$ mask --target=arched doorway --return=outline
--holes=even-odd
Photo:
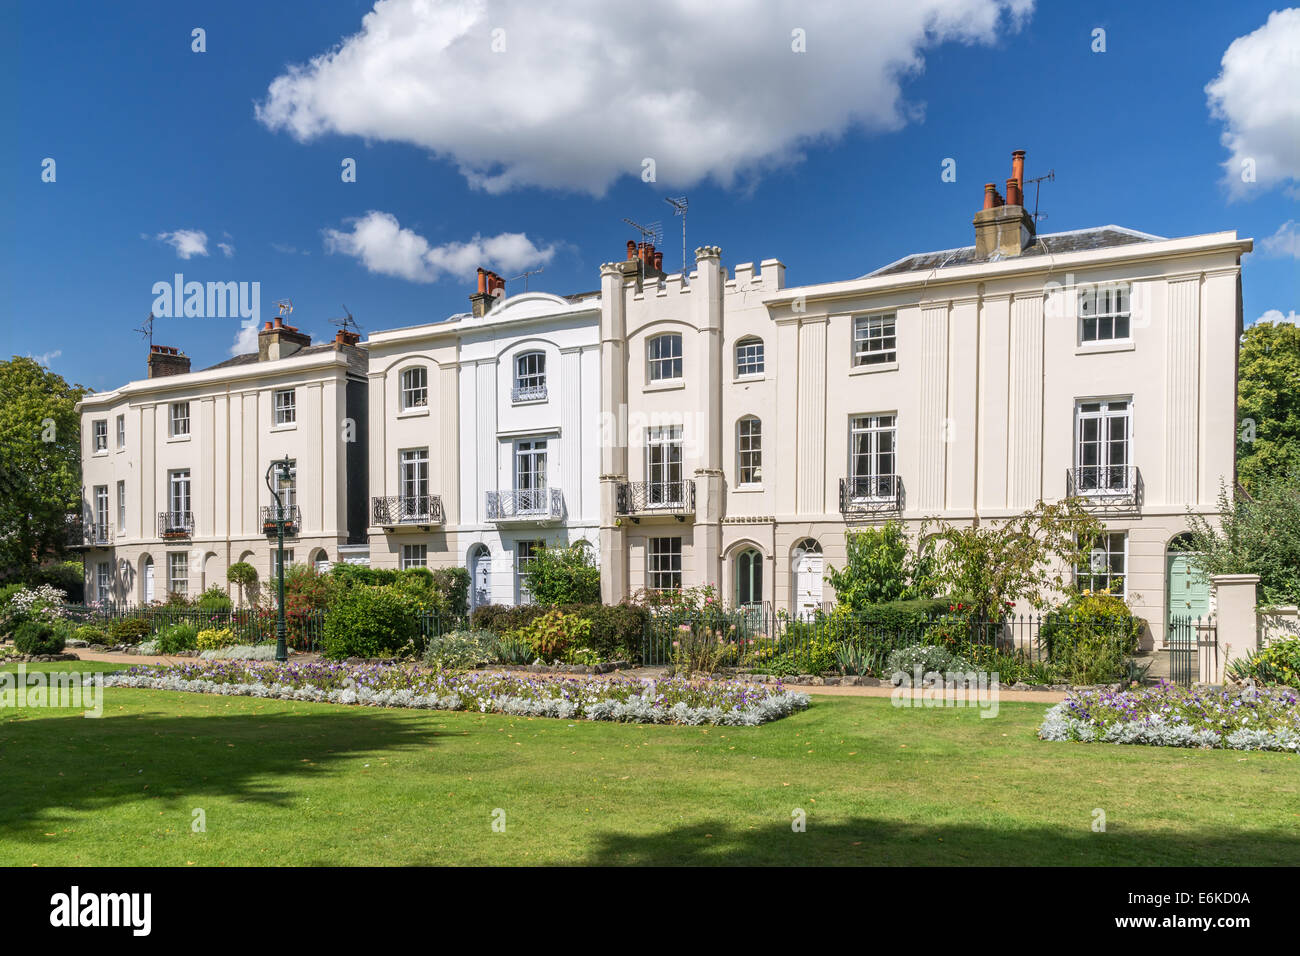
[[[757,549],[749,548],[740,552],[735,559],[735,603],[738,608],[761,606],[763,599],[763,556]]]
[[[796,616],[802,619],[810,618],[820,611],[823,601],[823,584],[824,562],[822,548],[819,542],[814,539],[808,538],[801,541],[796,545],[792,553],[792,574],[794,590],[794,611]]]
[[[486,605],[491,603],[491,556],[486,546],[479,544],[470,549],[468,567],[470,574],[470,607],[471,611],[478,607]]]
[[[1192,538],[1185,532],[1171,540],[1166,551],[1166,623],[1174,617],[1196,619],[1209,617],[1209,580],[1196,570],[1193,559],[1194,553],[1189,548]]]
[[[151,556],[147,555],[142,558],[140,578],[142,583],[141,588],[141,602],[147,606],[155,600],[155,573],[154,562]]]

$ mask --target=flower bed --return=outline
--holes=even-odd
[[[1187,690],[1164,683],[1155,688],[1131,691],[1076,691],[1060,704],[1048,709],[1038,735],[1044,740],[1141,744],[1164,746],[1300,752],[1300,698],[1292,691],[1243,693],[1221,690]]]
[[[315,662],[283,664],[228,660],[186,662],[163,667],[134,667],[105,679],[106,686],[140,687],[153,689],[337,703],[501,713],[527,716],[676,724],[758,725],[808,707],[808,695],[786,691],[782,686],[756,687],[734,682],[691,682],[673,679],[656,681],[580,678],[532,678],[501,674],[447,674],[406,665]]]

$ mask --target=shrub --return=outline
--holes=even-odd
[[[634,660],[639,656],[641,644],[649,614],[646,607],[626,603],[617,605],[583,604],[562,606],[558,609],[564,613],[576,615],[589,622],[591,627],[587,642],[600,659],[605,661]],[[471,620],[471,628],[490,630],[500,637],[519,630],[551,610],[537,605],[510,606],[494,605],[482,605],[474,610]]]
[[[592,548],[583,541],[567,547],[559,548],[542,548],[536,552],[525,573],[528,589],[538,604],[548,605],[593,604],[600,602],[600,573]]]
[[[838,603],[854,611],[862,611],[868,606],[914,598],[926,592],[928,572],[927,552],[923,548],[914,559],[900,522],[890,521],[880,527],[846,532],[846,562],[843,568],[827,567],[826,579],[835,590]]]
[[[210,628],[199,631],[195,638],[194,647],[202,651],[213,650],[234,645],[239,642],[238,636],[228,627]]]
[[[1235,660],[1229,668],[1229,675],[1240,681],[1249,678],[1260,684],[1283,685],[1295,688],[1300,687],[1300,636],[1273,641],[1258,652],[1248,651],[1246,658]]]
[[[689,675],[693,673],[713,673],[724,667],[734,666],[740,658],[740,646],[736,640],[727,638],[734,634],[734,628],[724,629],[711,627],[706,624],[683,624],[678,625],[674,633],[673,648],[673,673],[679,675]]]
[[[971,664],[942,647],[926,644],[916,644],[890,652],[887,662],[887,670],[892,676],[902,672],[909,682],[918,666],[923,675],[933,672],[944,673],[951,671],[966,672],[973,669]]]
[[[565,657],[571,652],[585,648],[591,633],[591,622],[576,613],[562,611],[558,608],[549,608],[531,622],[506,635],[511,639],[526,643],[538,657],[549,662]]]
[[[1073,597],[1061,607],[1044,617],[1040,630],[1040,637],[1054,670],[1062,681],[1074,684],[1104,683],[1123,679],[1127,673],[1125,660],[1136,652],[1144,624],[1141,618],[1134,617],[1122,598],[1102,592],[1085,592]]]
[[[137,644],[149,637],[152,629],[148,621],[138,617],[131,617],[114,621],[109,627],[107,635],[111,644]]]
[[[199,595],[193,605],[198,609],[204,611],[228,611],[233,609],[233,601],[223,588],[214,584]]]
[[[325,656],[337,659],[352,657],[370,658],[394,655],[421,639],[421,632],[416,606],[408,595],[393,587],[358,586],[344,593],[328,611],[324,624]]]
[[[490,631],[461,629],[429,638],[423,656],[423,663],[441,670],[465,671],[497,660],[497,639]]]
[[[17,652],[26,655],[39,655],[56,654],[62,652],[65,646],[65,632],[63,627],[56,623],[38,620],[29,620],[19,624],[14,633],[14,645]]]
[[[171,625],[161,630],[155,643],[155,653],[167,655],[173,655],[185,650],[191,650],[197,648],[197,629],[193,624],[181,622]]]
[[[97,623],[87,623],[76,627],[71,636],[75,639],[84,641],[88,644],[104,644],[108,643],[107,633],[103,626]]]
[[[837,669],[839,665],[838,644],[825,635],[819,635],[802,642],[790,649],[770,657],[760,669],[775,676],[787,676],[799,674],[808,674],[819,675]]]
[[[61,620],[66,592],[47,584],[34,588],[20,587],[12,592],[8,600],[0,609],[0,631],[7,633],[15,632],[19,625],[28,621],[41,621],[49,623]]]

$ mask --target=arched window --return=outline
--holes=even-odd
[[[762,374],[765,370],[764,345],[763,341],[756,337],[747,337],[741,339],[737,344],[735,350],[735,373],[737,377]]]
[[[428,388],[427,369],[422,366],[414,366],[401,371],[401,396],[400,407],[404,410],[428,407]]]
[[[543,351],[528,351],[517,356],[515,362],[515,375],[512,396],[513,402],[539,401],[547,398],[546,372],[546,357]]]
[[[682,335],[678,333],[666,333],[650,338],[647,344],[648,374],[650,381],[670,381],[681,379],[683,375],[682,346]]]
[[[762,479],[762,461],[761,422],[756,416],[746,416],[737,422],[737,481],[740,486],[760,484]]]
[[[760,552],[754,549],[743,550],[737,557],[735,564],[736,586],[736,603],[740,608],[761,604],[763,599],[762,577],[763,573],[763,558]]]

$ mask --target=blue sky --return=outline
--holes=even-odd
[[[153,285],[182,272],[187,281],[259,282],[263,319],[283,297],[296,304],[291,323],[324,338],[345,303],[367,331],[433,321],[465,309],[479,260],[505,274],[544,264],[529,287],[564,293],[595,289],[600,262],[621,258],[630,232],[621,218],[664,221],[666,265],[681,262],[680,228],[663,196],[689,194],[688,243],[721,245],[725,264],[781,258],[791,285],[853,277],[911,252],[969,244],[984,182],[1006,180],[1012,148],[1028,149],[1027,177],[1057,172],[1042,192],[1043,232],[1115,223],[1168,237],[1232,229],[1258,240],[1245,268],[1245,318],[1300,309],[1295,243],[1298,180],[1294,152],[1261,166],[1264,181],[1230,191],[1221,165],[1234,153],[1220,138],[1236,114],[1248,124],[1238,154],[1300,138],[1291,115],[1247,116],[1284,73],[1257,49],[1245,51],[1224,96],[1227,115],[1213,116],[1205,92],[1231,42],[1263,28],[1276,3],[1037,3],[1015,26],[994,0],[918,0],[917,7],[998,15],[994,25],[940,26],[918,37],[907,22],[820,24],[797,11],[743,12],[733,3],[656,5],[632,84],[618,72],[626,50],[603,67],[583,44],[614,48],[628,37],[586,36],[581,10],[538,29],[493,3],[451,25],[423,25],[412,50],[400,50],[403,5],[395,0],[338,62],[267,92],[278,78],[357,34],[371,5],[362,3],[4,4],[4,121],[3,353],[42,356],[67,379],[103,390],[144,374],[145,346],[134,330],[154,305]],[[227,358],[240,327],[237,318],[161,318],[154,341],[183,348],[199,368]],[[442,30],[488,44],[495,18],[512,24],[496,60],[434,43]],[[176,232],[204,232],[206,253],[181,259]],[[636,158],[658,155],[656,183],[643,183]],[[806,53],[792,51],[792,28],[806,29]],[[340,178],[344,157],[357,160],[356,182]],[[944,158],[956,159],[956,183],[940,179]],[[206,52],[191,51],[194,27],[206,31]],[[55,159],[55,182],[41,181],[45,158]],[[1092,52],[1096,28],[1105,30],[1105,53]],[[394,220],[404,232],[381,235]]]

